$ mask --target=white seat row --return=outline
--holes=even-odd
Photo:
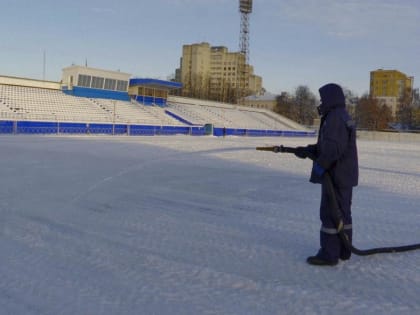
[[[215,102],[205,101],[199,101],[183,98],[173,97],[168,103],[168,110],[184,118],[194,124],[203,124],[210,123],[217,127],[240,128],[251,129],[288,130],[305,129],[297,124],[285,123],[283,117],[274,113],[270,113],[266,110],[260,109],[256,109],[226,104],[219,104]]]
[[[305,129],[304,127],[282,116],[270,111],[208,101],[179,97],[169,97],[166,108],[155,106],[146,106],[133,101],[121,101],[105,99],[92,99],[68,95],[59,90],[8,85],[0,84],[0,118],[8,117],[12,119],[31,120],[43,120],[110,123],[146,124],[151,125],[184,125],[183,123],[165,113],[166,109],[194,124],[202,125],[210,123],[217,127],[256,129],[287,130]]]
[[[182,123],[166,114],[163,109],[156,106],[145,106],[136,102],[107,100],[105,99],[92,99],[68,95],[58,90],[8,85],[0,84],[0,108],[1,118],[28,120],[43,120],[109,123],[115,122],[120,123],[158,125],[183,125]]]

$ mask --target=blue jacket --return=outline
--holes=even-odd
[[[317,157],[312,169],[310,181],[314,183],[321,183],[322,179],[314,169],[316,163],[329,172],[336,187],[353,187],[358,185],[358,161],[356,141],[356,131],[355,124],[345,109],[345,99],[341,87],[335,84],[328,84],[318,89],[321,97],[320,114],[322,114],[317,144],[313,145],[309,145],[308,148]]]

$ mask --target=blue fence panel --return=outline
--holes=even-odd
[[[153,131],[153,135],[163,135],[165,134],[164,130],[162,126],[153,126],[152,131]]]
[[[216,136],[232,135],[237,136],[244,136],[267,137],[281,136],[290,137],[312,137],[316,135],[316,131],[306,131],[272,130],[248,129],[240,129],[226,128],[224,133],[224,128],[215,127],[212,133]]]
[[[161,128],[156,131],[158,131],[160,135],[170,135],[175,133],[175,129],[167,126],[162,126]]]
[[[46,134],[57,133],[58,131],[58,123],[56,122],[46,122],[24,121],[18,121],[16,125],[16,132],[18,133],[31,134]]]
[[[177,126],[160,126],[138,125],[130,125],[129,135],[173,135],[180,134],[187,135],[191,134],[198,135],[203,135],[204,131],[202,127]]]
[[[70,134],[86,134],[87,132],[87,124],[85,123],[65,123],[61,122],[63,123],[59,123],[59,133]]]
[[[247,130],[245,129],[228,129],[227,132],[228,135],[242,136],[246,136],[247,134]]]
[[[104,124],[90,123],[89,125],[88,123],[88,128],[87,132],[91,134],[113,134],[113,125],[108,124]]]
[[[283,131],[275,130],[270,132],[270,136],[282,136],[282,132]]]
[[[155,135],[156,126],[138,125],[131,125],[130,128],[130,135]],[[160,128],[159,126],[158,128]]]
[[[13,128],[14,122],[12,121],[0,121],[0,133],[13,133]]]
[[[117,124],[116,126],[115,124],[114,130],[114,134],[120,134],[118,135],[124,134],[128,134],[128,125],[121,124]]]
[[[91,123],[91,124],[84,123],[56,122],[17,121],[0,121],[0,133],[14,133],[37,134],[106,134],[110,135],[114,134],[147,135],[174,135],[178,134],[200,136],[206,135],[206,130],[204,126],[164,126],[142,125],[110,124]],[[218,136],[230,135],[239,136],[265,136],[282,137],[312,137],[316,136],[316,131],[269,130],[249,129],[240,129],[215,127],[213,130],[213,135]]]
[[[223,128],[214,127],[213,130],[213,135],[216,136],[223,136]]]
[[[161,134],[170,135],[181,134],[188,135],[190,132],[190,127],[169,126],[168,126],[163,126],[161,130]]]
[[[190,134],[196,136],[201,136],[205,135],[205,129],[202,127],[190,127],[191,131]]]
[[[250,129],[246,131],[246,135],[249,136],[265,136],[267,134],[266,131],[267,130],[260,130]]]

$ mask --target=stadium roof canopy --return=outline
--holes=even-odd
[[[142,78],[132,78],[134,79],[130,79],[129,84],[131,86],[145,86],[156,89],[177,89],[182,88],[182,83],[156,79]]]

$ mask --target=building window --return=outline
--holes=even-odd
[[[116,80],[114,79],[110,79],[106,78],[105,80],[105,84],[104,89],[109,90],[115,90],[116,88]]]
[[[91,83],[91,76],[85,75],[79,75],[78,78],[78,86],[85,87],[90,87]]]
[[[127,90],[128,82],[126,81],[118,80],[117,83],[117,90],[120,91],[125,91]]]
[[[92,77],[92,81],[91,86],[92,88],[103,89],[104,82],[104,78],[100,77]]]

